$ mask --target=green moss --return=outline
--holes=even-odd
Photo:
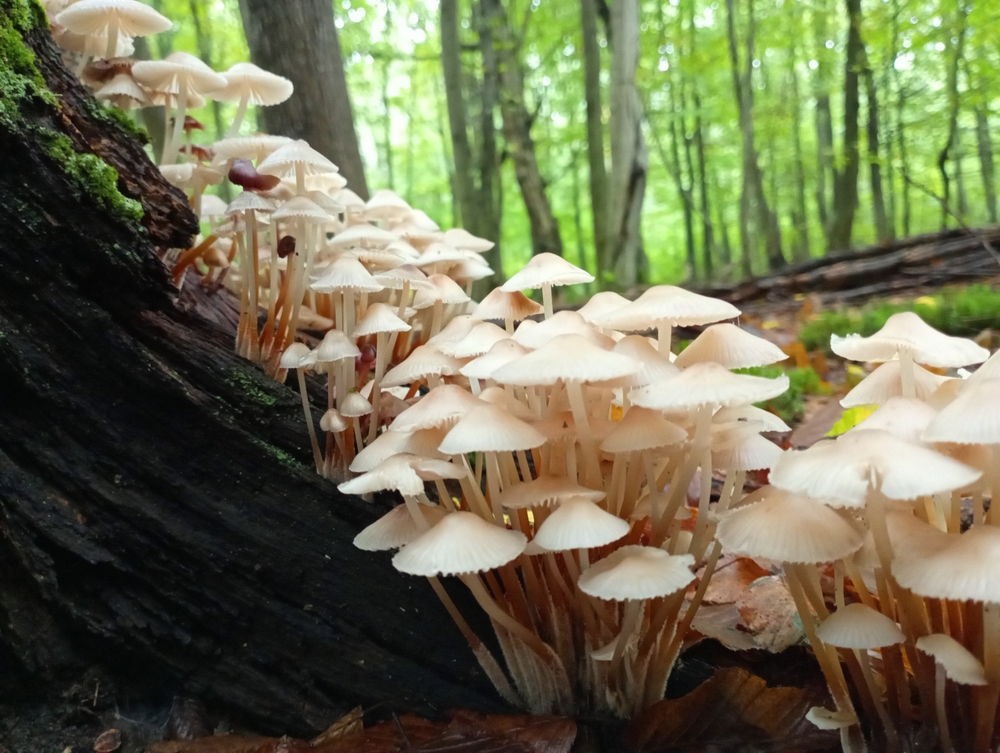
[[[763,403],[759,403],[758,407],[771,411],[788,423],[801,419],[804,414],[804,395],[829,394],[829,386],[823,383],[817,372],[811,368],[793,368],[785,370],[780,366],[764,366],[734,370],[738,373],[742,373],[774,379],[785,373],[789,379],[789,389],[784,393]]]
[[[253,377],[246,372],[234,369],[227,381],[232,385],[243,392],[244,395],[252,401],[260,405],[267,407],[273,406],[277,401],[277,396],[264,391]]]
[[[96,119],[111,123],[122,129],[144,144],[148,144],[149,138],[146,132],[129,113],[116,107],[109,107],[91,98],[86,98],[85,101],[91,115]]]
[[[297,460],[286,452],[256,437],[251,437],[252,443],[258,446],[277,459],[283,465],[296,470],[308,470],[307,466]]]
[[[36,65],[34,52],[24,43],[23,34],[46,23],[45,13],[34,0],[0,0],[0,119],[8,123],[17,120],[21,114],[21,107],[26,100],[39,99],[54,106],[58,103],[56,97],[48,88]]]

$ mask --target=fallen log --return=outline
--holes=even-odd
[[[5,76],[0,99],[0,427],[0,702],[22,701],[95,665],[133,692],[169,696],[183,689],[263,733],[313,735],[358,703],[426,713],[452,707],[490,711],[501,707],[460,635],[425,582],[396,574],[387,559],[355,550],[351,538],[386,507],[345,496],[312,470],[298,396],[234,355],[231,332],[181,309],[156,250],[189,245],[198,226],[182,194],[166,183],[133,134],[90,97],[63,65],[48,32],[44,13],[34,0],[0,0],[0,27]],[[475,609],[468,616],[487,639]]]

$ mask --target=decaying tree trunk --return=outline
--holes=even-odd
[[[44,14],[32,0],[0,0],[0,25],[5,71],[0,111],[0,482],[0,696],[21,698],[94,665],[150,694],[186,690],[265,732],[307,734],[330,723],[352,705],[385,702],[389,709],[495,708],[500,704],[477,671],[469,650],[425,582],[393,572],[388,558],[357,551],[350,540],[387,506],[344,496],[312,471],[297,394],[233,355],[232,334],[180,309],[155,249],[186,246],[198,228],[182,194],[164,181],[133,136],[89,96],[63,66],[49,36]]]

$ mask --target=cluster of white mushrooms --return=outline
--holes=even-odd
[[[846,359],[882,364],[842,400],[844,406],[879,405],[878,410],[850,432],[802,451],[784,451],[760,434],[789,430],[780,419],[753,406],[786,390],[787,378],[767,379],[732,372],[785,360],[782,350],[728,322],[740,313],[729,304],[670,286],[654,286],[634,301],[600,292],[578,311],[553,312],[552,287],[592,282],[588,272],[543,253],[477,304],[470,299],[473,282],[493,275],[481,255],[493,245],[460,229],[445,231],[390,190],[365,201],[349,190],[334,164],[303,142],[266,135],[237,135],[248,105],[275,104],[291,95],[291,82],[242,63],[219,75],[183,52],[155,62],[127,61],[132,37],[169,29],[170,21],[135,0],[49,0],[59,44],[84,56],[80,69],[99,97],[124,107],[159,103],[176,116],[161,159],[164,174],[191,192],[192,203],[213,232],[175,260],[175,280],[200,259],[214,275],[237,260],[226,280],[242,298],[236,349],[280,380],[295,369],[317,471],[340,482],[344,493],[399,492],[404,502],[360,533],[354,543],[366,550],[397,550],[395,568],[428,579],[502,697],[535,711],[599,710],[628,715],[660,699],[722,551],[780,563],[809,640],[829,685],[835,708],[809,712],[817,726],[840,730],[845,750],[863,750],[862,718],[872,739],[892,750],[906,750],[914,723],[934,718],[944,750],[992,751],[1000,687],[1000,514],[984,505],[1000,487],[1000,360],[970,341],[941,335],[912,314],[897,314],[872,337],[834,338],[833,350]],[[207,95],[240,104],[228,137],[208,149],[192,145],[184,111]],[[501,665],[460,614],[437,578],[458,575],[491,620],[504,658]],[[326,377],[327,405],[316,434],[305,373]],[[708,326],[679,356],[671,353],[672,326]],[[245,190],[228,205],[203,191],[227,178]],[[747,471],[771,469],[770,485],[744,495]],[[957,370],[986,361],[972,376],[944,377],[922,367]],[[962,500],[970,500],[972,525],[962,527]],[[542,306],[521,293],[541,289]]]

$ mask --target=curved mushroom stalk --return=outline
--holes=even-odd
[[[178,85],[177,102],[174,126],[164,144],[164,149],[161,159],[161,164],[171,164],[176,160],[181,143],[188,98],[188,84],[185,77],[181,77]]]
[[[237,135],[245,117],[250,97],[250,92],[248,91],[241,96],[238,106],[236,115],[226,134],[225,138],[231,138]]]

